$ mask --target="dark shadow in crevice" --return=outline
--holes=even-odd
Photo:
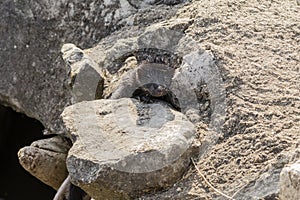
[[[18,113],[9,108],[0,105],[0,200],[10,200],[25,199],[38,200],[42,199],[45,200],[50,199],[54,196],[55,192],[52,188],[39,181],[22,168],[18,160],[17,153],[20,148],[30,145],[33,141],[44,138],[42,132],[44,128],[40,122],[34,119],[30,118],[23,114]]]

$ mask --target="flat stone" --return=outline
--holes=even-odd
[[[283,168],[280,175],[280,189],[279,196],[281,200],[299,200],[300,198],[300,161]]]
[[[81,102],[68,107],[64,111],[62,115],[64,123],[69,132],[73,142],[73,147],[70,149],[67,160],[67,166],[72,182],[82,188],[91,196],[96,199],[124,199],[138,196],[143,193],[165,188],[174,184],[182,175],[186,170],[190,162],[190,158],[196,150],[192,144],[195,134],[195,127],[182,113],[172,110],[164,103],[145,104],[134,99],[126,98],[114,100],[97,100],[85,102]]]

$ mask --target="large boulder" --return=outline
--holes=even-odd
[[[68,84],[68,72],[65,67],[60,55],[60,50],[63,44],[72,42],[81,47],[90,47],[98,42],[103,38],[111,33],[129,25],[148,24],[170,18],[176,12],[177,8],[168,9],[169,5],[183,2],[182,0],[178,1],[145,1],[143,5],[143,11],[139,10],[140,3],[130,0],[105,1],[99,0],[77,1],[70,2],[66,0],[49,0],[17,1],[5,0],[0,2],[0,103],[14,109],[40,121],[50,133],[55,133],[60,131],[60,123],[58,117],[66,106],[72,104],[71,99],[70,88]]]
[[[98,100],[78,103],[68,107],[63,112],[62,117],[65,125],[69,132],[71,138],[74,143],[68,154],[67,162],[67,166],[72,182],[82,188],[91,196],[96,199],[122,199],[132,197],[136,197],[141,194],[159,189],[166,188],[174,184],[182,175],[186,170],[190,162],[190,158],[197,148],[192,144],[195,136],[195,126],[181,113],[171,109],[164,103],[145,104],[134,99],[126,98],[115,100]]]

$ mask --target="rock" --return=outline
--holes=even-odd
[[[70,66],[70,71],[69,75],[71,80],[70,81],[70,85],[72,89],[72,93],[73,101],[71,102],[76,102],[92,100],[101,98],[103,93],[103,88],[104,80],[101,75],[101,68],[92,60],[79,48],[72,44],[65,44],[62,48],[63,58],[69,68]]]
[[[236,194],[235,199],[244,200],[249,200],[270,199],[275,199],[275,197],[277,197],[279,190],[279,178],[281,170],[281,169],[274,168],[264,173],[256,180],[252,182],[251,182],[240,191]]]
[[[130,37],[121,37],[117,34],[105,39],[96,47],[92,49],[82,50],[71,44],[64,45],[62,49],[63,58],[67,65],[67,69],[64,75],[63,83],[68,96],[61,99],[65,104],[60,105],[62,110],[66,105],[76,102],[95,99],[101,97],[103,83],[102,74],[107,72],[113,74],[119,72],[127,58],[134,57],[137,64],[144,60],[151,62],[159,62],[163,65],[171,65],[169,75],[164,74],[158,79],[163,83],[170,86],[172,92],[178,97],[182,112],[195,121],[200,121],[198,96],[194,91],[203,80],[211,80],[219,74],[210,73],[206,79],[200,76],[195,79],[196,75],[190,76],[188,70],[203,69],[213,71],[215,67],[211,55],[203,51],[189,39],[184,36],[183,32],[193,21],[189,19],[176,19],[159,23],[146,27],[132,27],[133,31],[120,32],[119,34]],[[147,192],[168,187],[181,177],[187,166],[191,152],[194,148],[192,144],[193,136],[189,136],[183,144],[177,144],[183,140],[176,141],[164,139],[166,147],[165,151],[153,149],[156,143],[152,142],[148,150],[138,149],[139,154],[125,154],[125,158],[118,146],[118,153],[111,149],[102,149],[108,146],[90,145],[91,140],[77,133],[73,131],[70,137],[75,143],[74,148],[70,153],[68,160],[68,169],[70,173],[72,182],[86,190],[93,197],[99,197],[99,188],[102,188],[101,195],[112,197],[134,197]],[[130,163],[137,163],[140,155],[149,162],[143,169],[135,169],[133,165],[122,166],[121,161],[114,163],[107,161],[103,171],[97,176],[78,173],[80,162],[88,162],[89,172],[103,167],[103,163],[91,162],[92,158],[81,157],[87,153],[81,149],[93,147],[92,151],[103,152],[110,151],[118,156],[118,159]],[[171,109],[161,103],[155,102],[157,114],[144,118],[147,113],[142,113],[139,120],[131,126],[134,133],[137,126],[146,124],[157,131],[164,125],[175,121],[165,116],[163,111]],[[194,126],[180,112],[170,111],[174,115],[184,118],[183,123],[176,120],[175,138],[181,136],[187,132],[194,132]],[[55,114],[50,116],[43,116],[49,125],[45,126],[53,131],[57,129],[62,132],[63,128],[58,127],[61,123],[57,117],[60,112],[51,102],[50,108],[54,108]],[[189,55],[200,55],[200,59],[193,68],[185,67],[189,64],[180,66],[181,60]],[[162,70],[156,70],[147,67],[143,74],[136,81],[148,82],[153,80],[147,78],[147,74],[151,72],[155,78]],[[121,91],[121,95],[113,95],[114,98],[131,97],[131,93],[126,92],[126,87],[121,86],[126,82],[122,80],[116,91]],[[105,173],[109,173],[110,177],[115,176],[120,177],[120,181],[124,186],[115,184],[103,177]],[[91,109],[82,111],[89,119],[83,121],[94,126],[93,120]],[[79,146],[79,139],[85,138],[88,142]],[[100,162],[109,156],[100,154],[102,157],[95,159]],[[220,110],[218,106],[214,104],[215,98],[211,101],[216,111]],[[210,136],[212,142],[209,145],[216,141],[218,137]],[[125,144],[132,138],[121,138]],[[160,160],[160,164],[154,163],[153,158]],[[74,116],[65,114],[64,120]],[[68,73],[71,77],[71,81],[66,82]],[[110,100],[107,102],[117,102],[120,100]],[[132,112],[129,117],[137,117]],[[85,128],[81,129],[88,132],[90,128]],[[193,79],[194,86],[188,81]],[[93,142],[98,137],[92,136]],[[133,181],[128,184],[128,177]],[[166,128],[162,133],[170,131]],[[180,128],[187,129],[181,132]],[[113,125],[111,121],[105,122]],[[100,129],[107,131],[106,127]],[[125,166],[127,171],[123,174]],[[134,67],[136,62],[131,62]],[[65,126],[70,129],[70,124]],[[120,137],[115,139],[120,142]],[[205,75],[204,71],[199,75]],[[126,116],[119,119],[127,119]],[[153,53],[152,47],[156,48]],[[143,172],[137,170],[147,170]]]
[[[282,200],[296,200],[300,199],[300,161],[290,165],[283,168],[281,173],[280,176],[280,187],[279,198]]]
[[[192,144],[195,135],[195,130],[194,126],[182,113],[172,110],[164,103],[145,104],[133,99],[123,98],[115,100],[98,100],[78,103],[68,107],[64,111],[62,115],[64,123],[67,128],[74,143],[68,154],[67,163],[67,167],[71,178],[71,182],[81,187],[91,196],[96,199],[124,199],[134,197],[144,193],[153,191],[171,186],[174,182],[180,178],[187,168],[190,162],[190,158],[197,149]]]
[[[70,142],[60,136],[56,136],[49,139],[38,140],[34,142],[29,146],[23,148],[19,150],[18,155],[19,161],[23,168],[25,169],[34,176],[46,184],[50,186],[55,189],[58,189],[61,184],[67,176],[68,174],[66,167],[66,161],[67,153],[70,147]]]
[[[139,8],[144,8],[149,6],[150,5],[156,5],[161,4],[170,5],[174,5],[182,3],[188,1],[186,0],[142,0],[144,1],[136,0],[128,0],[133,7],[137,8],[141,9]]]
[[[176,60],[178,57],[172,54],[178,53],[179,57],[191,52],[200,49],[199,45],[189,40],[185,40],[184,37],[183,31],[191,25],[192,20],[187,18],[180,19],[173,19],[153,24],[147,27],[128,27],[128,31],[116,33],[105,38],[96,46],[90,49],[85,50],[86,54],[103,68],[112,74],[116,73],[120,68],[120,64],[128,57],[133,55],[136,56],[138,61],[146,60],[151,63],[157,63],[168,64],[175,68],[181,62]],[[166,59],[167,63],[163,61]],[[152,47],[153,51],[150,51]]]
[[[111,75],[118,73],[122,66],[122,62],[132,55],[136,58],[139,67],[144,61],[151,64],[142,69],[152,75],[146,76],[136,76],[139,72],[141,68],[137,68],[126,73],[119,77],[119,81],[111,92],[111,98],[132,97],[133,92],[139,87],[147,83],[152,82],[167,86],[177,99],[182,112],[188,115],[191,121],[198,122],[203,119],[210,123],[210,128],[219,133],[225,118],[225,91],[221,75],[218,68],[215,64],[215,57],[209,52],[202,50],[198,43],[182,33],[192,22],[192,20],[184,18],[180,19],[173,19],[151,25],[144,29],[141,28],[137,30],[133,28],[128,33],[117,33],[102,40],[96,47],[86,50],[86,54]],[[159,68],[150,66],[156,64],[166,65],[167,72],[160,78],[156,75],[161,73]],[[216,135],[216,139],[220,136]]]
[[[141,10],[133,7],[129,1],[125,0],[115,1],[89,0],[84,2],[80,1],[70,2],[66,0],[59,0],[57,1],[49,0],[17,1],[5,0],[0,2],[0,67],[0,100],[1,104],[11,107],[15,110],[40,121],[49,133],[53,133],[62,132],[60,125],[59,116],[67,105],[70,105],[72,97],[70,89],[67,83],[68,75],[62,59],[61,60],[60,51],[62,45],[67,42],[73,42],[77,45],[84,48],[92,46],[108,35],[128,25],[138,25],[140,29],[142,24],[147,24],[168,19],[175,14],[177,9],[165,9],[169,6],[161,5],[155,9],[149,5]],[[86,75],[93,70],[88,67],[82,70],[89,70],[82,73]]]
[[[66,138],[58,136],[53,136],[55,137],[51,137],[51,138],[34,141],[30,146],[45,150],[51,151],[54,152],[66,154],[69,150],[71,146],[70,141],[69,142]]]
[[[240,191],[235,195],[235,199],[247,200],[270,199],[277,199],[280,194],[282,190],[283,183],[282,179],[283,173],[287,173],[283,169],[289,169],[289,167],[285,168],[284,167],[287,163],[292,163],[299,159],[300,153],[299,149],[295,149],[295,152],[283,152],[279,153],[273,163],[266,166],[266,172],[262,173],[258,179],[252,181],[248,184]]]
[[[58,17],[60,9],[56,9],[61,5],[62,1],[55,3],[47,0],[26,2],[5,0],[0,2],[0,36],[0,64],[1,68],[0,77],[0,99],[1,103],[40,121],[46,127],[52,130],[58,129],[57,122],[58,116],[69,102],[70,96],[69,92],[64,83],[67,76],[65,68],[59,55],[59,51],[63,33],[58,30],[57,21],[51,19]]]

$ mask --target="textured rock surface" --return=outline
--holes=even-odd
[[[143,34],[145,27],[155,22],[164,20],[174,16],[173,22],[185,18],[193,20],[176,30],[181,30],[200,45],[202,49],[210,50],[213,54],[225,84],[226,98],[226,112],[225,125],[222,130],[224,137],[219,138],[218,142],[207,155],[199,160],[198,165],[207,179],[217,188],[230,196],[241,188],[259,179],[268,169],[268,165],[276,165],[281,158],[281,152],[286,151],[289,155],[300,144],[299,131],[300,127],[299,72],[300,51],[299,40],[299,8],[296,1],[220,0],[195,1],[176,12],[178,7],[166,7],[162,5],[153,8],[148,7],[128,18],[128,22],[121,21],[126,26],[117,26],[118,31],[112,31],[112,36],[102,43],[103,52],[118,56],[115,51],[110,52],[103,46],[104,42],[112,46],[119,43],[126,44],[126,40],[117,40],[138,31]],[[49,13],[45,1],[41,1],[40,12],[33,13],[36,17],[23,23],[26,16],[31,16],[25,3],[20,1],[16,4],[11,1],[1,1],[0,11],[1,29],[1,57],[6,59],[0,60],[1,92],[1,102],[8,102],[10,106],[21,108],[23,104],[16,101],[25,97],[34,102],[31,104],[24,101],[29,108],[24,112],[29,115],[33,110],[40,109],[43,115],[48,110],[46,118],[40,116],[35,117],[45,123],[50,118],[55,120],[57,116],[59,104],[49,102],[49,96],[58,98],[57,88],[61,88],[66,77],[65,69],[59,67],[49,68],[57,56],[60,48],[52,48],[62,40],[75,43],[80,47],[84,47],[96,41],[89,41],[98,31],[87,31],[88,37],[83,36],[84,29],[88,23],[93,24],[95,14],[84,16],[89,7],[88,3],[82,6],[75,2],[71,7],[82,8],[74,10],[75,15],[67,20],[66,26],[57,26],[53,17],[49,20],[39,17],[38,13]],[[140,197],[144,199],[193,199],[197,198],[210,199],[222,198],[206,185],[192,169],[185,178],[177,182],[175,186],[166,191],[152,195]],[[24,94],[25,88],[16,90],[17,86],[26,87],[28,82],[35,84],[34,88],[38,95],[33,95],[31,99]],[[54,85],[48,87],[34,77],[45,77],[48,81],[52,71],[56,76]],[[197,131],[200,140],[206,136],[210,136],[206,125],[197,124]],[[32,49],[26,53],[26,47],[27,41],[31,41],[30,47],[40,47],[36,51]],[[64,39],[65,27],[73,29],[67,32]],[[43,75],[36,74],[43,71],[47,75]],[[189,43],[184,42],[185,46],[190,47]],[[22,8],[25,12],[16,12]],[[66,12],[73,10],[67,7]],[[49,105],[45,104],[57,105],[53,108]],[[51,6],[58,4],[50,2]],[[29,71],[25,66],[31,66]],[[84,22],[76,24],[79,20]],[[96,22],[93,27],[98,27]],[[32,33],[37,33],[41,38]],[[42,44],[47,44],[44,49]],[[56,32],[57,27],[61,30]],[[99,60],[104,57],[98,56]]]
[[[68,79],[67,72],[59,53],[62,45],[65,43],[72,42],[81,47],[88,47],[96,43],[109,34],[113,32],[129,25],[148,24],[165,19],[169,18],[174,15],[178,7],[173,6],[171,10],[168,1],[150,1],[144,5],[142,11],[138,10],[132,2],[125,0],[109,1],[95,0],[70,2],[66,0],[61,0],[55,1],[51,0],[17,1],[5,0],[0,2],[0,102],[42,122],[49,131],[54,133],[60,130],[58,118],[65,106],[71,104],[71,98],[70,89],[65,81]],[[178,3],[183,1],[173,1]]]
[[[274,199],[277,197],[279,190],[279,178],[281,170],[282,169],[272,169],[262,174],[261,175],[258,179],[250,183],[244,188],[236,194],[234,198],[240,200],[248,200],[269,199]],[[222,197],[218,198],[222,200]]]
[[[58,58],[61,41],[63,34],[55,28],[57,24],[54,18],[46,9],[57,4],[46,1],[1,1],[0,6],[0,36],[0,95],[0,102],[26,114],[42,122],[45,127],[55,129],[55,123],[58,115],[68,102],[70,96],[64,84],[66,77],[66,71],[60,59]],[[50,11],[56,12],[54,8],[49,10]]]
[[[283,168],[282,171],[280,175],[280,191],[279,196],[281,200],[296,200],[300,199],[300,161]]]
[[[22,166],[29,172],[34,176],[46,184],[50,186],[55,189],[58,189],[60,185],[67,176],[68,174],[66,167],[66,161],[67,153],[70,147],[70,143],[61,137],[57,136],[49,139],[39,140],[34,142],[29,146],[23,148],[19,150],[18,155],[19,161]]]
[[[144,104],[134,99],[125,98],[116,100],[103,100],[84,102],[75,104],[66,108],[62,115],[64,123],[68,130],[74,143],[68,154],[67,163],[68,170],[70,174],[72,182],[81,187],[90,195],[96,199],[104,199],[127,198],[170,186],[181,177],[189,164],[190,158],[196,152],[192,142],[195,136],[195,132],[194,125],[182,114],[176,111],[172,110],[164,104]]]
[[[248,200],[271,199],[276,199],[278,198],[281,182],[280,178],[282,171],[283,167],[289,163],[293,163],[299,159],[300,153],[300,149],[296,149],[292,152],[284,151],[278,155],[275,162],[271,163],[265,167],[266,171],[261,174],[260,177],[246,184],[236,193],[234,197],[235,199]],[[223,197],[219,197],[215,199],[223,199]]]
[[[189,27],[192,22],[189,18],[181,18],[179,19],[171,19],[167,21],[156,23],[145,28],[136,29],[135,27],[127,27],[131,30],[127,32],[118,32],[103,39],[96,47],[85,50],[86,54],[105,70],[108,75],[106,79],[106,85],[114,85],[114,87],[107,87],[103,93],[107,94],[111,93],[111,98],[131,97],[134,91],[145,84],[152,83],[163,85],[169,89],[177,100],[182,112],[188,115],[189,119],[195,122],[202,120],[209,124],[209,127],[215,131],[210,133],[210,145],[216,141],[219,136],[218,133],[224,121],[225,115],[225,92],[220,72],[214,61],[214,56],[209,52],[202,50],[199,44],[182,32]],[[119,74],[123,69],[122,62],[129,57],[135,57],[137,64],[136,68],[118,77],[119,81],[115,84],[113,79],[117,79],[114,74]]]
[[[299,119],[300,113],[300,101],[299,97],[300,79],[299,63],[300,59],[300,51],[299,38],[300,30],[298,24],[299,8],[294,1],[265,1],[251,0],[247,1],[233,0],[229,1],[223,0],[205,0],[196,1],[180,10],[177,14],[178,17],[190,17],[194,19],[193,24],[186,30],[186,34],[198,42],[202,48],[212,51],[214,55],[226,87],[226,117],[222,131],[224,135],[206,156],[202,157],[198,163],[198,167],[211,184],[229,196],[250,183],[259,179],[264,172],[268,171],[269,165],[276,165],[281,158],[284,151],[288,154],[292,154],[300,144],[300,123]],[[141,199],[211,199],[224,198],[216,193],[195,173],[191,170],[188,177],[178,182],[173,188],[160,194],[145,197]],[[206,133],[201,130],[206,128],[200,125],[197,129],[201,139]],[[181,188],[179,193],[176,188]],[[282,164],[279,168],[285,167]]]
[[[72,100],[73,103],[78,102],[91,100],[103,98],[102,97],[104,80],[101,75],[102,74],[101,69],[96,63],[92,60],[79,48],[72,44],[65,44],[62,48],[63,58],[66,64],[69,69],[69,75],[70,79],[69,84],[72,88],[71,91],[73,99]]]

